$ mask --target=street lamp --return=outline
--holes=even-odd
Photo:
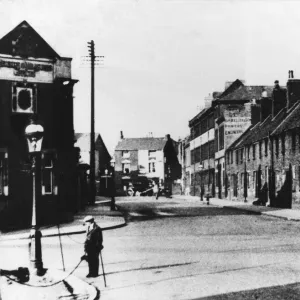
[[[201,164],[199,165],[200,177],[200,201],[203,201],[203,197],[202,184],[202,175],[203,165]]]
[[[31,154],[32,162],[32,166],[33,190],[33,196],[32,217],[32,221],[30,235],[31,241],[29,245],[30,257],[30,266],[33,270],[36,275],[43,275],[42,249],[41,244],[41,237],[42,235],[37,225],[37,221],[36,212],[37,211],[36,204],[36,158],[37,154],[41,152],[44,130],[43,126],[39,124],[32,120],[30,124],[25,128],[25,137],[27,138],[29,153]]]
[[[111,186],[111,209],[112,211],[116,210],[115,203],[115,160],[113,157],[110,162],[112,169],[112,174],[111,181],[112,179]]]

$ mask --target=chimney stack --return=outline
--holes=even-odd
[[[260,122],[263,122],[272,112],[272,100],[268,95],[267,91],[264,89],[261,95],[261,97],[260,104],[261,102],[260,109]]]
[[[120,131],[120,139],[123,139],[124,138],[123,133],[123,131]]]
[[[291,108],[299,99],[300,101],[300,80],[298,79],[294,79],[294,75],[292,70],[289,70],[289,78],[287,82],[287,109]]]
[[[286,107],[287,100],[286,93],[286,89],[280,87],[278,79],[277,81],[276,79],[274,83],[275,85],[272,94],[272,117],[274,118],[280,110]]]

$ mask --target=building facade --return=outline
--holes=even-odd
[[[264,93],[261,96],[261,107],[260,122],[252,126],[232,144],[226,152],[226,172],[229,179],[229,190],[228,197],[247,200],[256,200],[255,203],[264,205],[268,204],[274,207],[283,207],[290,208],[295,201],[299,201],[300,183],[300,167],[299,163],[300,159],[299,145],[300,141],[300,120],[299,116],[300,110],[300,80],[294,79],[291,71],[286,87],[280,87],[278,82],[276,81],[271,97]]]
[[[214,164],[214,136],[215,132],[214,111],[213,107],[209,106],[203,110],[191,120],[189,121],[190,133],[190,154],[191,162],[190,166],[191,180],[190,195],[203,195],[209,193],[214,196],[214,171],[215,173]]]
[[[179,151],[178,150],[179,162],[182,167],[181,189],[182,193],[186,195],[190,195],[191,187],[191,161],[190,140],[190,136],[188,136],[178,141],[178,145]]]
[[[26,226],[30,224],[32,207],[32,188],[31,163],[28,156],[28,150],[24,133],[25,128],[31,118],[35,117],[41,122],[44,128],[44,136],[41,156],[37,159],[36,189],[38,222],[43,223],[74,213],[75,207],[73,202],[76,197],[76,176],[77,156],[74,146],[73,101],[73,86],[78,81],[71,78],[71,58],[62,57],[57,54],[27,22],[23,21],[0,40],[0,158],[0,194],[1,226]]]
[[[227,82],[223,92],[215,92],[211,95],[205,98],[205,108],[192,119],[189,121],[190,133],[190,141],[191,163],[190,167],[191,177],[190,195],[206,196],[207,192],[210,196],[221,198],[227,197],[227,181],[225,165],[225,151],[235,140],[253,124],[259,123],[260,105],[259,101],[261,93],[265,93],[270,96],[271,88],[266,86],[248,86],[242,81],[238,79],[232,82]]]
[[[215,114],[215,167],[216,197],[221,198],[227,197],[227,181],[225,169],[225,152],[228,147],[243,133],[252,125],[259,122],[260,110],[260,99],[263,92],[269,96],[271,92],[271,87],[267,86],[253,86],[245,85],[241,80],[236,80],[220,95],[213,101],[213,105]]]
[[[121,132],[121,139],[117,145],[114,152],[115,168],[115,182],[117,193],[126,193],[130,182],[143,178],[147,178],[155,180],[172,189],[172,182],[181,177],[181,171],[177,156],[177,143],[168,135],[163,138],[156,138],[152,137],[142,138],[124,138]]]

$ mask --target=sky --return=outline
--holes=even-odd
[[[250,85],[273,85],[275,80],[279,80],[281,85],[285,85],[288,77],[288,70],[294,70],[295,78],[300,78],[300,1],[254,1],[172,0],[0,0],[0,38],[25,19],[59,55],[72,58],[72,77],[79,80],[74,89],[74,124],[76,132],[90,132],[90,72],[89,63],[85,61],[88,51],[87,42],[94,39],[96,54],[104,57],[96,68],[95,79],[95,131],[100,133],[111,155],[119,139],[121,129],[125,137],[146,137],[151,132],[154,137],[162,137],[169,133],[175,141],[189,134],[188,122],[197,114],[204,105],[204,97],[215,91],[224,91],[225,81],[244,80]]]

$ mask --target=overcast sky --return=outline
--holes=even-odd
[[[119,138],[122,129],[125,137],[144,137],[151,131],[156,138],[169,133],[176,140],[189,134],[188,121],[197,114],[197,106],[204,106],[204,97],[213,92],[224,90],[225,82],[240,78],[253,85],[273,85],[275,78],[284,86],[288,76],[288,70],[294,70],[295,78],[300,78],[300,1],[245,1],[154,0],[0,0],[0,37],[4,35],[25,19],[60,55],[73,58],[72,77],[79,80],[74,90],[75,118],[75,131],[80,132],[90,132],[90,69],[82,57],[88,55],[87,41],[94,39],[96,47],[96,55],[105,55],[103,65],[96,69],[95,97],[96,105],[96,131],[100,132],[111,154]]]

